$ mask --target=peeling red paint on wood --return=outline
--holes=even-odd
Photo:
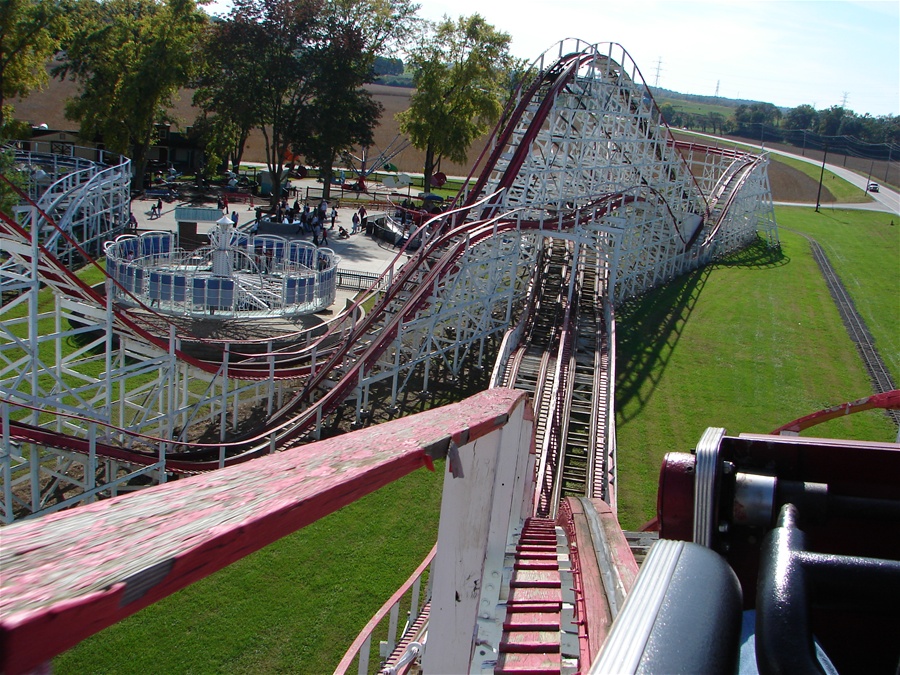
[[[557,524],[564,528],[570,543],[570,553],[578,596],[576,615],[579,621],[580,661],[583,665],[592,663],[605,642],[613,620],[613,615],[605,586],[602,580],[601,566],[615,566],[615,578],[621,580],[624,591],[629,592],[639,570],[627,540],[621,530],[614,511],[607,503],[597,499],[590,499],[604,532],[605,542],[595,542],[582,501],[570,498],[561,501]],[[595,552],[596,547],[606,552],[606,559],[600,561]]]
[[[425,449],[439,445],[442,439],[475,439],[503,426],[514,408],[526,400],[523,392],[494,388],[462,402],[262,458],[240,465],[150,488],[144,491],[4,527],[0,562],[3,572],[0,582],[0,665],[7,674],[28,670],[113,623],[427,464]]]

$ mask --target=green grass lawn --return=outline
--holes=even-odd
[[[635,528],[654,516],[658,473],[663,453],[693,449],[706,426],[724,426],[730,433],[763,432],[822,407],[868,395],[872,391],[856,349],[847,336],[805,238],[784,228],[811,233],[824,247],[851,293],[897,378],[900,337],[900,225],[881,213],[777,208],[783,246],[780,252],[754,247],[712,267],[691,273],[618,309],[617,406],[620,520],[626,528]],[[421,470],[257,553],[102,632],[54,660],[56,673],[228,672],[233,673],[329,673],[370,616],[408,576],[432,546],[436,535],[441,475]],[[891,441],[897,432],[883,414],[871,411],[816,427],[814,435]]]
[[[821,245],[865,321],[878,349],[890,372],[895,383],[900,387],[900,219],[896,215],[872,211],[857,211],[823,208],[817,213],[811,209],[799,207],[776,208],[777,219],[782,228],[789,228],[811,235]]]
[[[50,287],[43,287],[38,294],[38,314],[45,315],[36,322],[39,335],[48,335],[55,331],[55,318],[54,314],[55,300],[54,293]],[[28,336],[28,322],[23,320],[27,316],[28,304],[23,302],[8,311],[1,317],[11,334],[22,339]],[[93,378],[99,377],[105,368],[104,360],[91,353],[82,354],[76,368],[84,377]],[[85,267],[77,273],[78,277],[89,285],[97,284],[104,279],[103,267],[106,260],[100,260],[99,267],[91,265]],[[56,343],[52,339],[39,344],[38,355],[43,364],[56,364]],[[53,388],[54,379],[44,373],[37,381],[42,388]],[[80,386],[84,384],[82,378],[75,378],[68,374],[61,374],[62,379],[72,386]],[[24,350],[10,349],[5,352],[6,359],[14,360],[25,354]],[[71,338],[63,343],[63,350],[68,353],[77,347],[77,341]],[[24,409],[13,412],[12,416],[17,419],[23,419],[31,414]],[[28,390],[32,384],[27,380],[19,385],[22,390]],[[63,331],[69,328],[68,322],[64,322]]]
[[[706,426],[724,426],[729,433],[768,432],[783,423],[825,407],[871,394],[872,388],[854,344],[849,339],[804,237],[782,229],[782,252],[770,255],[763,246],[737,255],[710,268],[696,271],[621,308],[617,317],[617,428],[620,520],[625,528],[638,527],[655,515],[656,484],[663,455],[670,451],[687,451],[695,446]],[[900,325],[900,236],[885,214],[849,211],[817,214],[809,208],[778,208],[775,213],[781,227],[811,232],[824,247],[870,327],[885,360],[896,365]],[[869,412],[829,422],[805,434],[885,441],[895,440],[896,429],[881,412]]]

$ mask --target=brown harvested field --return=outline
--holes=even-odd
[[[77,86],[71,81],[52,80],[43,90],[33,92],[28,98],[12,100],[16,118],[27,121],[33,125],[47,124],[51,130],[72,130],[77,128],[76,124],[66,119],[64,113],[65,100],[77,94]],[[375,135],[375,146],[369,150],[369,157],[374,158],[393,144],[397,145],[399,130],[394,116],[408,107],[412,89],[379,85],[365,86],[385,108]],[[193,92],[185,89],[181,91],[169,111],[177,129],[183,130],[192,124],[198,113],[191,104]],[[422,173],[424,164],[424,153],[409,146],[390,161],[402,171]],[[254,132],[245,147],[244,162],[264,162],[266,158],[263,138],[259,132]],[[468,175],[470,166],[444,162],[440,170],[449,175]],[[486,139],[476,142],[470,149],[469,156],[473,162],[478,157],[485,145]]]
[[[775,161],[769,161],[768,171],[773,201],[795,203],[815,203],[818,189],[818,182],[801,172],[781,162]],[[823,186],[820,203],[834,203],[835,199],[827,187]]]
[[[45,89],[33,93],[27,98],[13,101],[16,117],[36,125],[44,123],[54,130],[72,129],[75,125],[64,117],[64,101],[77,93],[76,85],[70,81],[53,80]],[[412,90],[403,88],[367,84],[367,88],[385,108],[375,136],[375,146],[369,150],[370,161],[388,148],[397,146],[400,140],[398,125],[394,116],[407,108]],[[774,201],[815,203],[818,183],[800,172],[774,160],[768,167]],[[182,90],[170,112],[180,130],[192,124],[196,116],[196,111],[191,104],[192,91]],[[424,163],[424,153],[409,145],[391,160],[402,172],[421,173]],[[248,141],[243,160],[250,162],[265,162],[265,152],[262,136],[256,131]],[[472,166],[444,162],[440,169],[448,175],[467,176]],[[487,139],[483,138],[469,149],[470,162],[474,163],[484,148]],[[835,200],[824,188],[821,202],[829,203]],[[788,146],[784,150],[796,152],[796,148]],[[813,151],[807,151],[807,156],[814,157]],[[862,161],[849,158],[850,163]],[[879,175],[877,166],[874,175]]]

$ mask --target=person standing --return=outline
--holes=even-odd
[[[330,229],[334,229],[336,220],[338,214],[335,206],[332,206],[331,217],[330,215],[331,220],[331,224]]]
[[[357,233],[360,224],[360,220],[358,212],[353,212],[351,234]]]
[[[157,213],[157,218],[161,217],[163,207],[161,198],[160,197],[157,201],[156,207]]]
[[[309,232],[311,225],[311,216],[309,204],[305,202],[301,218],[301,224],[305,232]]]
[[[360,226],[361,230],[365,233],[367,226],[367,213],[366,209],[364,205],[362,205],[359,210]]]
[[[231,214],[231,219],[234,227],[237,228],[238,224],[238,215],[236,211],[237,210],[233,210]]]

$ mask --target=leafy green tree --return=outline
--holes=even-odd
[[[789,110],[785,117],[784,125],[786,129],[793,130],[806,130],[815,129],[818,119],[818,113],[810,104],[803,104]]]
[[[323,0],[236,0],[227,21],[233,24],[231,35],[240,36],[241,46],[235,45],[251,62],[246,69],[222,70],[223,77],[233,78],[226,91],[235,92],[234,87],[243,87],[250,95],[248,117],[264,136],[267,169],[273,178],[273,199],[280,198],[282,185],[277,178],[283,175],[286,162],[291,155],[292,136],[315,94],[313,85],[312,56],[316,47],[316,20],[324,5]],[[215,112],[225,114],[220,106]]]
[[[194,105],[202,110],[194,126],[204,142],[207,162],[207,171],[211,176],[225,160],[230,160],[234,171],[238,170],[247,140],[252,130],[258,123],[259,108],[254,84],[265,78],[264,64],[257,56],[257,48],[265,39],[254,22],[230,21],[209,22],[201,41],[204,56],[193,99]]]
[[[822,135],[831,136],[837,135],[840,129],[841,121],[845,114],[845,110],[842,106],[834,105],[826,110],[819,112],[818,123],[818,133]]]
[[[203,176],[209,179],[218,175],[223,164],[230,162],[236,171],[240,164],[243,149],[249,130],[245,133],[237,124],[224,116],[201,111],[191,127],[191,139],[204,151],[204,166],[198,176]]]
[[[264,137],[267,168],[274,177],[283,175],[285,164],[299,152],[328,172],[340,152],[359,143],[370,143],[381,109],[360,87],[372,76],[374,60],[379,52],[402,45],[417,23],[416,5],[407,0],[235,0],[232,10],[224,22],[210,30],[206,41],[209,57],[194,100],[202,108],[208,150],[212,155],[230,154],[232,161],[237,163],[248,133],[258,127]],[[281,186],[276,182],[275,199],[279,198]],[[225,152],[230,144],[234,151]]]
[[[0,135],[10,111],[5,102],[8,98],[25,96],[48,80],[46,65],[68,30],[67,5],[59,0],[3,0],[0,9]]]
[[[674,106],[670,103],[666,102],[659,106],[660,113],[668,125],[672,126],[675,112]]]
[[[458,163],[466,163],[468,147],[498,120],[502,110],[501,97],[505,95],[511,61],[508,50],[511,36],[497,30],[477,14],[454,21],[446,17],[411,55],[409,61],[415,73],[414,80],[416,91],[411,98],[410,107],[397,115],[401,131],[407,134],[415,147],[425,152],[425,185],[428,190],[437,163],[444,157]]]
[[[390,75],[402,75],[404,71],[404,65],[402,59],[396,58],[376,57],[373,72],[375,76]]]
[[[13,149],[0,147],[0,174],[12,183],[17,187],[24,190],[26,186],[26,181],[25,174],[21,171],[16,170]],[[5,180],[0,180],[0,212],[11,215],[13,207],[19,203],[20,199],[18,194],[9,185]]]
[[[356,26],[363,41],[362,51],[367,57],[372,59],[392,48],[402,48],[418,29],[421,21],[416,15],[419,5],[409,0],[327,0],[324,13],[328,20],[335,20],[344,25]]]
[[[156,138],[156,124],[168,121],[166,111],[178,89],[187,84],[195,71],[197,38],[205,19],[197,10],[194,0],[79,0],[77,22],[70,40],[65,43],[66,51],[62,64],[54,70],[54,75],[73,78],[81,84],[81,93],[66,104],[66,117],[80,123],[82,138],[101,136],[108,149],[132,156],[136,180],[143,176],[149,149]]]
[[[344,152],[356,146],[367,147],[373,143],[374,132],[384,108],[361,86],[371,74],[372,59],[365,52],[365,41],[359,29],[352,25],[334,19],[326,23],[328,40],[314,56],[314,85],[316,98],[300,118],[294,136],[293,150],[304,156],[309,163],[319,167],[324,186],[324,196],[329,196],[335,161]]]
[[[355,146],[367,147],[372,144],[375,129],[383,109],[362,86],[374,77],[376,59],[381,51],[403,47],[421,22],[415,15],[418,6],[406,0],[327,0],[319,19],[317,30],[319,35],[318,45],[310,56],[315,97],[298,121],[293,145],[295,152],[303,155],[308,162],[319,167],[324,181],[324,195],[329,195],[334,163],[338,157]],[[402,72],[402,63],[397,61]]]
[[[838,134],[844,136],[853,136],[859,138],[865,137],[865,125],[864,118],[858,116],[852,111],[845,111],[838,130]]]
[[[781,120],[781,111],[771,103],[761,103],[757,102],[749,105],[743,104],[738,106],[734,114],[734,119],[737,134],[755,138],[762,142],[765,137],[765,130],[767,126],[775,126]]]

